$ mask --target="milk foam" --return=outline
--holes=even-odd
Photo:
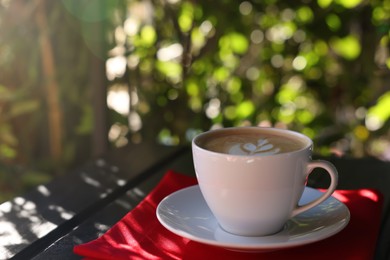
[[[259,138],[256,143],[250,143],[236,144],[231,147],[228,151],[229,154],[236,155],[271,155],[279,153],[281,149],[277,147],[276,147],[265,138]]]

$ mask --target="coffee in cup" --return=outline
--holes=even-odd
[[[337,171],[333,165],[326,161],[311,161],[312,141],[304,135],[293,131],[273,128],[249,127],[237,127],[213,130],[200,134],[193,139],[192,146],[194,165],[199,187],[206,202],[222,229],[233,234],[247,236],[261,236],[273,234],[281,230],[288,219],[318,205],[331,196],[337,185],[338,176]],[[325,169],[331,178],[330,186],[320,197],[304,205],[298,205],[306,185],[309,174],[317,167]]]
[[[257,155],[261,156],[284,153],[290,152],[302,149],[309,144],[307,140],[297,137],[277,132],[271,130],[263,129],[261,133],[255,132],[250,128],[239,128],[235,129],[231,129],[229,132],[219,131],[212,132],[197,139],[197,144],[198,146],[210,151],[234,155]]]

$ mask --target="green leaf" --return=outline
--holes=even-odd
[[[236,32],[232,32],[220,38],[219,44],[222,49],[229,50],[237,54],[244,54],[247,50],[249,45],[249,41],[248,40],[245,36],[241,34]]]
[[[144,47],[150,46],[153,46],[156,41],[157,37],[156,31],[155,31],[154,27],[147,25],[143,27],[140,34],[141,35],[142,43],[147,46]]]
[[[191,28],[193,23],[194,15],[194,7],[191,3],[187,2],[183,2],[181,12],[178,18],[178,22],[181,30],[184,32],[188,32]]]
[[[361,0],[336,0],[336,2],[346,8],[351,9],[355,7],[361,3],[363,1]]]
[[[15,158],[15,157],[17,153],[17,151],[13,148],[5,144],[1,144],[0,147],[0,158],[2,157],[6,157],[4,158],[10,159]]]
[[[243,119],[247,118],[248,117],[254,113],[255,109],[255,107],[252,101],[248,100],[243,102],[238,105],[236,110],[237,116],[238,118]]]
[[[311,8],[307,6],[303,6],[299,8],[296,13],[297,14],[297,18],[300,22],[304,23],[308,23],[312,21],[314,17],[314,16],[313,12]]]
[[[199,86],[194,82],[188,82],[186,86],[187,94],[190,96],[198,96],[200,92],[199,90]]]
[[[93,124],[93,113],[91,106],[87,105],[84,105],[83,108],[83,113],[81,117],[80,122],[76,128],[76,133],[81,135],[90,133],[92,132]]]
[[[232,77],[227,83],[227,91],[232,95],[237,93],[240,92],[242,84],[242,82],[240,78],[236,77]]]
[[[249,44],[247,38],[241,34],[235,33],[231,34],[230,35],[231,45],[232,49],[235,53],[242,54],[246,52]]]
[[[334,0],[317,0],[317,2],[320,7],[324,9],[328,7],[333,1]]]
[[[367,113],[366,122],[367,128],[370,130],[376,130],[382,127],[386,121],[390,119],[390,91],[387,91],[386,93],[381,96],[378,100],[377,104],[369,109]]]
[[[224,115],[228,120],[232,120],[236,119],[237,115],[237,110],[235,106],[227,106],[224,110]]]
[[[333,38],[330,43],[333,50],[339,55],[348,60],[353,60],[357,58],[360,55],[361,51],[361,47],[359,41],[357,37],[353,35],[349,35],[343,38]]]
[[[230,73],[230,72],[227,68],[223,67],[220,67],[216,69],[213,74],[214,78],[219,82],[223,82],[229,77]]]
[[[332,31],[336,31],[340,29],[341,25],[341,21],[339,17],[335,14],[329,14],[326,18],[326,22],[328,26]]]
[[[23,100],[25,101],[21,101],[13,103],[10,110],[9,115],[10,117],[14,117],[22,115],[22,114],[31,113],[35,111],[39,108],[40,104],[38,100]]]
[[[182,71],[182,67],[178,63],[171,61],[164,62],[160,61],[159,60],[156,64],[157,69],[163,74],[168,77],[171,78],[176,78],[181,76]]]
[[[298,121],[305,125],[313,121],[313,120],[315,116],[310,110],[300,110],[299,112],[298,110],[297,117]]]

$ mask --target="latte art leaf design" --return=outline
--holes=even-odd
[[[242,145],[242,149],[247,152],[255,152],[257,148],[257,146],[251,143],[247,143]]]
[[[255,143],[249,143],[239,144],[232,147],[231,146],[230,152],[231,154],[248,155],[252,155],[256,154],[261,155],[269,155],[276,154],[280,152],[280,149],[275,147],[266,139],[260,139]]]

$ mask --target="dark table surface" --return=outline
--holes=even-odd
[[[120,149],[116,149],[53,181],[46,185],[41,185],[29,193],[4,203],[0,205],[0,259],[82,259],[72,252],[74,245],[90,241],[96,238],[105,232],[138,204],[157,184],[169,168],[174,170],[195,177],[192,161],[191,151],[189,147],[167,147],[146,143],[136,145],[130,145]],[[382,215],[382,227],[379,235],[376,253],[376,259],[390,259],[390,213],[389,209],[390,199],[390,163],[370,158],[359,159],[330,157],[325,159],[334,163],[339,172],[339,180],[338,189],[374,188],[382,192],[384,196],[384,209]],[[310,175],[308,185],[317,188],[326,187],[329,181],[327,175],[318,171]]]

